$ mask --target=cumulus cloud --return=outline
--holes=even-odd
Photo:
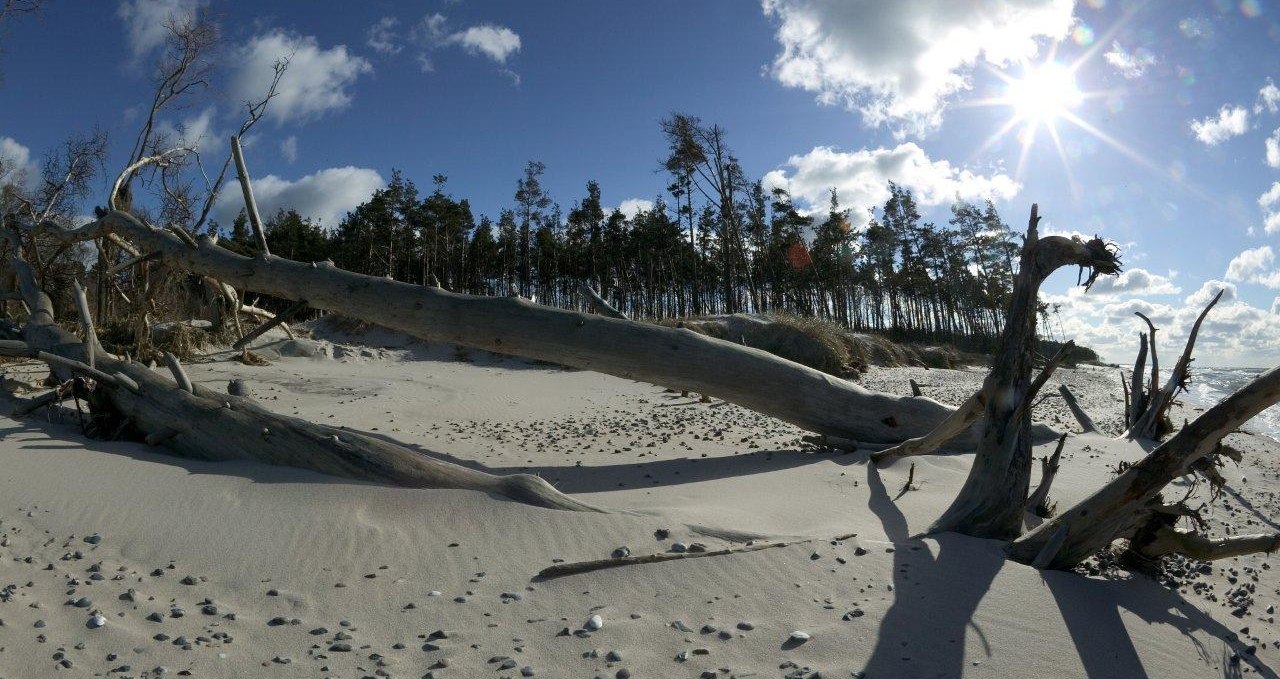
[[[135,59],[142,57],[163,44],[168,34],[166,24],[182,24],[194,17],[199,10],[207,4],[207,0],[125,0],[118,6],[117,15],[125,25],[126,38]]]
[[[471,27],[452,35],[450,41],[460,45],[469,52],[475,54],[482,54],[502,65],[511,54],[520,50],[521,46],[521,40],[518,34],[506,27],[485,24]]]
[[[1209,116],[1203,119],[1191,121],[1190,125],[1195,137],[1201,142],[1211,146],[1246,132],[1249,124],[1249,113],[1247,109],[1241,106],[1235,106],[1223,105],[1215,116]]]
[[[1260,247],[1244,250],[1230,261],[1225,276],[1227,280],[1259,283],[1274,288],[1280,288],[1280,272],[1273,271],[1275,258],[1274,253],[1271,247],[1265,245]]]
[[[971,200],[1012,198],[1020,189],[1020,184],[1005,174],[983,175],[951,165],[947,160],[931,160],[922,148],[910,141],[891,149],[881,148],[844,152],[820,145],[804,155],[791,156],[786,163],[786,169],[771,170],[763,179],[766,188],[783,187],[815,209],[825,206],[829,198],[829,190],[834,187],[843,206],[854,208],[856,214],[885,201],[889,195],[886,183],[893,181],[912,190],[918,203],[926,206],[950,203],[958,197]]]
[[[366,30],[366,44],[376,51],[384,54],[393,55],[401,51],[403,47],[399,42],[399,36],[397,32],[397,28],[400,22],[396,17],[385,16],[381,18]]]
[[[373,70],[368,60],[350,53],[345,45],[325,49],[320,47],[315,37],[292,34],[276,29],[254,37],[235,51],[229,62],[236,66],[229,85],[233,96],[238,101],[259,101],[267,90],[274,75],[273,66],[278,60],[288,59],[288,67],[279,84],[277,95],[268,106],[267,115],[277,123],[312,120],[330,112],[344,108],[352,102],[351,88],[360,76]]]
[[[1141,268],[1134,268],[1123,272],[1118,276],[1100,276],[1085,294],[1090,295],[1112,295],[1122,293],[1142,293],[1148,295],[1156,295],[1177,294],[1181,292],[1181,288],[1177,287],[1169,277],[1153,273]]]
[[[335,228],[347,212],[368,199],[374,191],[386,184],[377,170],[347,166],[325,169],[292,181],[273,175],[253,178],[253,188],[260,212],[264,217],[280,210],[295,210],[303,216],[317,220],[328,228]],[[242,207],[240,192],[222,192],[215,208],[215,217],[224,227],[231,223]]]
[[[0,186],[11,184],[28,188],[33,187],[39,178],[39,171],[32,160],[30,148],[7,136],[0,136]]]
[[[1271,167],[1276,168],[1280,168],[1280,128],[1278,128],[1264,141],[1265,157],[1266,163]]]
[[[298,140],[295,135],[291,135],[282,141],[280,145],[281,156],[289,163],[293,163],[297,160],[298,152]]]
[[[654,206],[654,202],[650,200],[638,198],[625,199],[620,203],[617,209],[623,213],[629,219],[633,218],[640,212],[646,212],[652,210]]]
[[[1208,304],[1219,291],[1224,291],[1220,304],[1229,304],[1237,300],[1237,289],[1234,284],[1215,280],[1208,280],[1198,290],[1185,298],[1184,302],[1187,306],[1199,309]]]
[[[1113,41],[1111,50],[1104,54],[1104,59],[1111,65],[1126,79],[1135,79],[1141,77],[1149,68],[1157,63],[1155,55],[1141,47],[1131,52],[1124,49],[1118,41]]]
[[[1264,86],[1260,89],[1254,109],[1255,114],[1260,114],[1264,109],[1271,113],[1275,113],[1280,112],[1280,87],[1277,87],[1271,78],[1267,78]]]
[[[1276,181],[1257,201],[1264,214],[1264,231],[1269,234],[1280,231],[1280,181]]]
[[[921,131],[939,125],[946,97],[970,87],[969,72],[980,59],[997,67],[1035,56],[1040,38],[1060,39],[1073,27],[1073,0],[990,0],[983,2],[957,2],[953,0],[922,0],[910,3],[875,0],[762,0],[765,15],[778,18],[776,39],[782,48],[772,65],[772,74],[781,84],[814,92],[822,103],[841,103],[860,112],[870,126],[894,120]]]

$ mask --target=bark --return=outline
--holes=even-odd
[[[1271,553],[1280,547],[1280,533],[1240,535],[1219,539],[1211,539],[1197,533],[1178,530],[1165,525],[1159,529],[1152,541],[1143,545],[1139,553],[1146,558],[1156,558],[1169,554],[1178,553],[1200,560],[1217,560],[1261,552]]]
[[[1131,399],[1130,408],[1127,414],[1127,419],[1131,428],[1140,418],[1145,411],[1150,397],[1143,385],[1143,376],[1148,349],[1148,340],[1146,334],[1140,332],[1140,344],[1133,371],[1131,375],[1131,385],[1130,389]]]
[[[64,381],[76,373],[97,379],[91,403],[96,418],[111,420],[116,433],[131,432],[164,445],[178,456],[206,460],[252,460],[268,464],[291,466],[354,479],[423,488],[461,488],[495,493],[532,505],[580,511],[600,511],[559,492],[541,478],[529,475],[496,476],[431,458],[390,443],[345,430],[334,429],[271,412],[250,399],[213,392],[197,384],[177,386],[175,382],[139,364],[123,361],[97,348],[97,370],[82,362],[87,357],[86,344],[56,324],[51,299],[36,285],[34,272],[22,257],[21,247],[12,247],[12,262],[23,296],[33,311],[21,335],[30,351],[49,364],[58,378]],[[11,242],[18,239],[10,232]]]
[[[928,398],[901,397],[869,391],[857,385],[761,351],[705,336],[693,331],[550,308],[521,299],[472,296],[343,271],[328,263],[301,263],[269,255],[247,258],[227,251],[205,238],[190,246],[170,232],[150,228],[131,215],[113,211],[101,219],[69,232],[46,224],[44,228],[67,240],[84,240],[112,231],[162,255],[167,262],[225,283],[293,300],[306,299],[313,308],[330,310],[429,340],[450,342],[494,352],[512,354],[717,397],[820,434],[869,443],[893,443],[926,434],[955,410]],[[1054,252],[1073,249],[1068,239],[1053,237]]]
[[[1035,337],[1038,290],[1043,281],[1060,267],[1074,265],[1092,269],[1086,287],[1099,275],[1118,273],[1119,262],[1111,248],[1098,238],[1087,242],[1058,236],[1038,237],[1038,207],[1033,205],[1000,349],[984,384],[984,391],[987,395],[983,431],[972,468],[956,500],[930,529],[931,533],[953,531],[976,537],[1011,539],[1021,532],[1031,473],[1030,409],[1028,400],[1034,356],[1032,348]]]
[[[623,320],[628,319],[626,315],[612,306],[594,289],[584,282],[579,286],[579,290],[588,300],[591,306],[596,313],[609,317]]]
[[[1280,399],[1280,368],[1273,368],[1205,412],[1120,475],[1086,499],[1013,542],[1008,549],[1011,558],[1029,564],[1059,528],[1068,528],[1068,536],[1048,564],[1053,568],[1070,568],[1118,538],[1131,536],[1160,506],[1159,493],[1170,482],[1189,471],[1193,463],[1218,451],[1222,438]]]

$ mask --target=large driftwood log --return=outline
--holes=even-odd
[[[1086,287],[1100,275],[1110,275],[1119,272],[1120,263],[1112,247],[1097,237],[1087,242],[1056,236],[1038,237],[1039,208],[1033,204],[1001,343],[983,387],[987,396],[981,437],[969,475],[956,500],[932,526],[930,532],[953,531],[977,537],[1011,539],[1021,532],[1032,467],[1029,393],[1034,356],[1032,349],[1035,337],[1038,289],[1048,276],[1063,266],[1074,265],[1091,270]]]
[[[168,231],[152,229],[127,213],[111,212],[99,220],[71,231],[44,224],[42,228],[66,240],[85,240],[113,232],[163,256],[169,263],[235,286],[294,300],[306,299],[312,307],[334,311],[429,340],[452,342],[480,349],[532,358],[717,397],[817,433],[867,443],[894,443],[927,433],[955,410],[929,398],[901,397],[869,391],[852,383],[761,351],[681,329],[550,308],[517,298],[477,297],[344,271],[328,263],[302,263],[268,255],[247,258],[222,249],[205,237],[192,246]],[[1072,251],[1071,241],[1052,236],[1046,240]]]
[[[1280,368],[1273,368],[1208,410],[1092,495],[1013,542],[1009,548],[1010,557],[1027,564],[1034,560],[1059,528],[1066,529],[1067,537],[1048,563],[1051,568],[1070,568],[1117,539],[1131,536],[1136,529],[1147,524],[1152,514],[1160,508],[1159,492],[1172,481],[1188,472],[1192,465],[1201,459],[1218,451],[1221,439],[1262,411],[1280,400]]]
[[[177,386],[175,382],[137,363],[122,361],[97,347],[94,352],[97,370],[83,363],[89,352],[79,339],[56,324],[51,300],[37,285],[34,273],[15,244],[11,259],[23,296],[32,310],[21,336],[32,353],[48,363],[62,381],[77,373],[97,379],[94,395],[95,406],[106,411],[94,415],[116,419],[120,431],[131,429],[155,443],[161,443],[180,456],[205,460],[246,460],[302,468],[343,477],[409,487],[469,489],[495,493],[533,505],[569,510],[598,511],[594,507],[562,494],[541,478],[525,474],[497,476],[428,457],[402,447],[357,433],[326,427],[269,411],[250,399],[213,392],[197,384]],[[11,242],[18,239],[10,232]]]

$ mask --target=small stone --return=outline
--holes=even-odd
[[[38,628],[43,628],[46,626],[46,622],[41,619],[34,622],[33,627]]]
[[[93,533],[83,539],[85,543],[93,545],[97,545],[101,542],[102,538],[98,533]]]
[[[292,658],[285,656],[276,656],[272,658],[272,662],[279,664],[289,664],[292,662]]]
[[[199,582],[196,578],[190,575],[187,575],[180,580],[181,584],[189,586],[193,586],[198,584]]]
[[[623,657],[617,650],[612,650],[607,653],[605,657],[606,661],[611,662],[618,662],[622,661]]]
[[[281,616],[277,616],[270,619],[267,624],[270,626],[280,626],[285,625],[289,623],[288,619]]]
[[[799,643],[804,643],[811,639],[811,635],[809,633],[799,630],[795,630],[789,636],[791,641]]]
[[[611,553],[612,558],[619,559],[627,557],[631,555],[631,551],[627,546],[621,546],[613,550],[612,555]]]
[[[534,677],[535,673],[534,669],[530,666],[526,666],[521,668],[520,673],[522,677]]]
[[[106,618],[100,614],[94,614],[89,620],[87,624],[88,628],[95,629],[102,627],[106,624]]]
[[[654,531],[654,536],[657,540],[662,541],[667,539],[670,535],[670,530],[665,528],[659,528]]]
[[[677,542],[670,545],[669,551],[675,553],[684,553],[688,551],[688,546],[683,543]]]
[[[92,606],[92,601],[87,597],[81,597],[73,602],[73,605],[78,608],[88,608]]]
[[[164,618],[163,614],[157,612],[153,612],[146,616],[146,620],[154,622],[159,623],[163,622]]]
[[[737,629],[745,631],[750,631],[754,629],[754,624],[750,622],[746,621],[742,621],[737,624]]]
[[[590,631],[596,631],[602,628],[604,623],[602,617],[598,615],[591,615],[584,626],[584,628]]]
[[[864,615],[864,611],[860,608],[855,608],[845,613],[842,617],[842,620],[847,621],[851,621]]]
[[[334,652],[351,652],[352,648],[351,643],[341,642],[336,642],[329,647],[329,651]]]

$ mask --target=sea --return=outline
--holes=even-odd
[[[1185,403],[1207,408],[1216,404],[1242,386],[1264,372],[1264,369],[1252,368],[1208,368],[1198,367],[1192,369],[1192,376],[1188,391],[1180,397]],[[1246,424],[1242,429],[1280,440],[1280,403],[1265,410]]]

